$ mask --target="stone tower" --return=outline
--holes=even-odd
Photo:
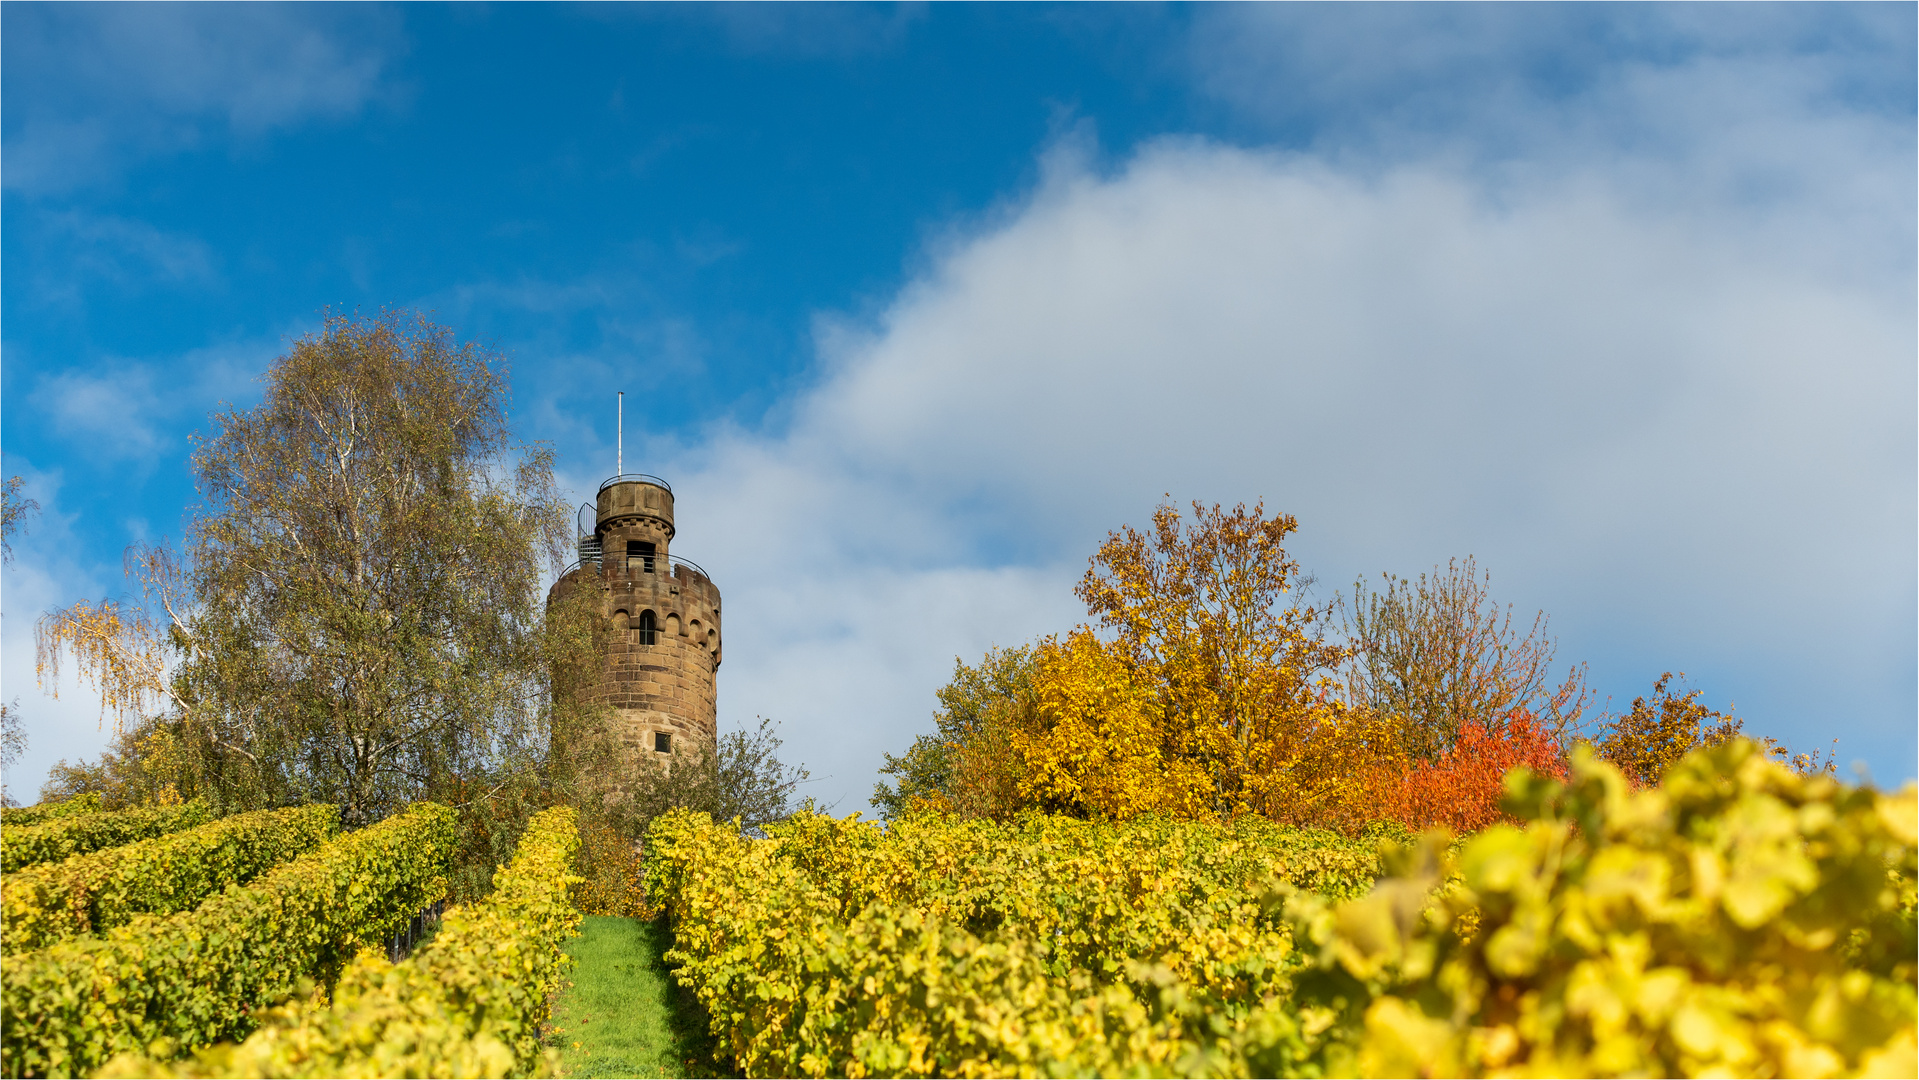
[[[675,531],[673,494],[666,480],[643,474],[622,474],[601,484],[595,506],[580,507],[580,561],[556,582],[550,596],[575,587],[598,590],[608,659],[597,697],[613,709],[614,734],[631,755],[668,754],[681,749],[693,752],[716,743],[716,672],[721,660],[720,593],[700,566],[668,553]]]

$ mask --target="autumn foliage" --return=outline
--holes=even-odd
[[[1332,673],[1350,651],[1325,639],[1326,609],[1300,602],[1300,569],[1283,548],[1297,523],[1290,515],[1265,516],[1263,506],[1207,509],[1196,503],[1189,523],[1171,505],[1158,508],[1149,533],[1123,527],[1102,544],[1076,591],[1100,625],[1043,641],[1035,651],[1030,720],[1010,740],[1026,765],[1018,784],[1031,804],[1093,817],[1122,818],[1148,812],[1218,820],[1253,812],[1282,823],[1340,823],[1364,818],[1365,778],[1399,760],[1396,721],[1373,710],[1350,708],[1338,695]]]
[[[1381,824],[1468,833],[1515,820],[1502,809],[1503,779],[1515,768],[1563,781],[1571,749],[1587,736],[1632,785],[1655,785],[1662,770],[1699,746],[1720,743],[1739,733],[1739,722],[1700,703],[1699,691],[1671,691],[1669,674],[1623,715],[1591,725],[1583,665],[1556,672],[1543,612],[1527,627],[1489,597],[1488,580],[1469,559],[1410,582],[1394,578],[1330,607],[1303,601],[1301,569],[1284,547],[1298,523],[1289,515],[1266,516],[1263,505],[1207,508],[1195,502],[1190,519],[1162,504],[1145,531],[1123,526],[1100,545],[1076,590],[1092,622],[1026,646],[990,650],[978,665],[957,664],[953,681],[939,692],[938,728],[884,768],[898,785],[881,784],[873,801],[888,818],[927,810],[1006,822],[1029,810],[1109,821],[1151,814],[1218,823],[1253,814],[1283,825],[1332,828],[1353,836]],[[1761,739],[1769,754],[1803,774],[1819,771],[1816,763]]]
[[[1354,650],[1328,638],[1330,610],[1301,601],[1299,567],[1283,546],[1298,525],[1290,515],[1266,516],[1263,506],[1195,506],[1190,520],[1170,505],[1159,507],[1147,532],[1122,527],[1100,546],[1076,591],[1095,622],[1024,648],[991,651],[979,665],[958,664],[953,682],[940,693],[939,730],[887,765],[899,787],[882,785],[873,800],[889,817],[919,809],[1009,820],[1024,808],[1115,821],[1153,812],[1185,819],[1226,820],[1253,813],[1279,823],[1356,832],[1379,820],[1470,828],[1498,819],[1499,782],[1507,768],[1520,763],[1563,776],[1557,725],[1536,721],[1528,710],[1511,704],[1435,744],[1430,717],[1355,699],[1337,677]]]
[[[1517,820],[1501,809],[1504,776],[1513,768],[1526,768],[1537,774],[1563,781],[1568,777],[1566,757],[1549,731],[1522,709],[1511,714],[1499,730],[1491,731],[1483,724],[1468,722],[1455,745],[1434,761],[1413,760],[1375,790],[1372,802],[1379,819],[1399,822],[1416,831],[1440,825],[1457,833],[1475,832],[1494,824]]]
[[[1451,842],[1437,834],[1407,848],[1279,825],[1248,814],[1229,822],[1184,821],[1153,813],[1111,822],[1029,813],[1010,823],[911,813],[887,825],[801,813],[757,839],[700,814],[656,818],[647,841],[649,897],[672,925],[676,981],[698,1001],[733,1074],[748,1076],[1627,1076],[1915,1076],[1914,799],[1783,769],[1745,739],[1692,753],[1667,769],[1662,785],[1635,791],[1614,766],[1576,748],[1564,782],[1516,772],[1507,791],[1516,818]],[[1460,741],[1452,764],[1488,759],[1488,740]]]

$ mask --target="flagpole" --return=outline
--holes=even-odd
[[[617,405],[618,409],[618,417],[616,431],[616,475],[623,475],[623,390],[618,395]]]

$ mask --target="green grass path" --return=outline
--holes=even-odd
[[[661,957],[671,943],[665,923],[606,916],[586,916],[579,935],[565,946],[575,962],[569,982],[554,1004],[551,1044],[561,1052],[563,1074],[568,1077],[678,1077],[714,1075],[701,1023],[683,994],[673,982]]]

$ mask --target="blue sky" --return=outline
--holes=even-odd
[[[91,754],[105,740],[84,690],[47,697],[32,678],[31,619],[45,608],[123,590],[119,552],[130,539],[180,535],[191,437],[218,402],[250,403],[269,360],[333,309],[418,306],[512,358],[518,430],[555,447],[565,481],[584,497],[612,467],[612,389],[628,390],[627,460],[675,482],[682,552],[712,570],[728,600],[721,724],[774,716],[824,799],[860,809],[880,756],[922,731],[953,658],[1072,626],[1071,585],[1105,531],[1145,520],[1159,498],[1265,502],[1301,518],[1297,552],[1328,592],[1362,574],[1411,573],[1472,553],[1518,610],[1547,610],[1562,648],[1619,707],[1671,668],[1764,731],[1900,781],[1915,774],[1915,19],[1912,5],[1510,6],[53,6],[0,7],[0,317],[5,465],[45,507],[5,576],[4,695],[20,700],[33,747],[8,785],[29,794],[53,759]]]

